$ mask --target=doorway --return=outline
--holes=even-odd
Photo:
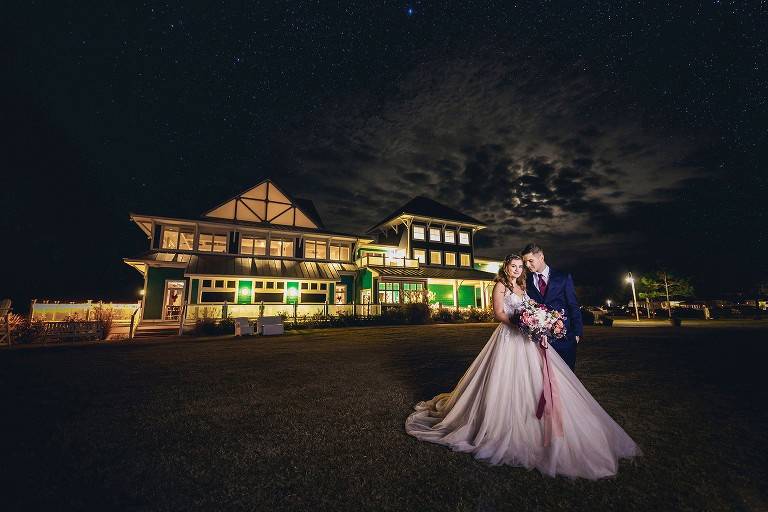
[[[183,304],[184,298],[185,281],[181,280],[166,280],[164,295],[163,320],[179,320]]]

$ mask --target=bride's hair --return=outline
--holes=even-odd
[[[520,260],[522,263],[522,257],[517,254],[508,254],[505,258],[501,266],[499,267],[497,275],[493,281],[500,282],[508,289],[512,291],[513,287],[511,278],[507,272],[507,267],[510,262],[514,260]],[[516,283],[524,290],[526,289],[526,276],[527,274],[525,266],[523,264],[523,270],[520,276],[516,279]]]

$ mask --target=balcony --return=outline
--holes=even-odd
[[[375,266],[400,267],[415,268],[419,268],[419,261],[415,259],[411,259],[403,257],[395,257],[382,254],[383,255],[367,255],[357,259],[355,262],[358,267]]]

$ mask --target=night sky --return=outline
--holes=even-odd
[[[22,304],[34,298],[135,300],[142,277],[120,260],[149,248],[144,234],[128,220],[129,212],[194,217],[268,176],[294,196],[312,199],[329,229],[359,233],[414,195],[426,195],[488,223],[477,243],[479,255],[499,258],[533,240],[543,245],[552,265],[572,271],[578,284],[592,286],[606,296],[620,293],[622,272],[667,268],[691,277],[702,296],[749,289],[768,278],[765,228],[766,162],[768,137],[768,5],[765,1],[638,5],[615,2],[557,3],[319,2],[93,3],[15,2],[24,6],[5,11],[0,98],[3,232],[0,294]]]

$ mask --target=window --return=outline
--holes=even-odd
[[[164,226],[163,229],[161,247],[165,249],[193,250],[194,246],[194,229],[189,227],[184,227]]]
[[[326,259],[326,242],[322,241],[307,240],[305,243],[305,253],[304,257],[310,259]]]
[[[198,250],[206,252],[218,252],[223,253],[227,252],[227,235],[222,234],[200,233]]]
[[[275,283],[270,281],[268,282],[266,282],[266,288],[269,289],[274,289],[275,285],[274,287]]]
[[[313,290],[317,290],[318,288],[318,283],[312,282],[314,283],[310,283],[310,289]]]
[[[255,284],[255,288],[258,289],[263,289],[264,285],[265,284],[261,281],[256,281]]]
[[[429,235],[430,241],[441,241],[441,232],[440,228],[430,228],[429,231]]]
[[[294,240],[271,239],[270,242],[270,256],[294,257]]]
[[[348,245],[341,243],[332,243],[330,246],[330,259],[338,261],[350,261],[350,248]]]
[[[309,286],[307,282],[302,282],[301,285],[301,289],[308,289],[308,285]]]
[[[403,282],[402,285],[402,298],[404,303],[417,302],[423,302],[426,298],[424,294],[424,283],[418,282]]]
[[[413,228],[413,239],[416,240],[425,240],[425,227],[423,226],[414,225]]]
[[[441,252],[439,251],[432,250],[431,252],[430,250],[430,263],[433,264],[438,265],[442,264]]]
[[[384,304],[399,303],[400,301],[400,283],[393,283],[389,282],[385,283],[379,282],[379,302]]]
[[[465,245],[469,245],[470,243],[469,232],[465,231],[460,231],[459,234],[459,243]]]
[[[207,279],[202,281],[202,288],[200,296],[200,302],[203,303],[224,303],[223,302],[234,303],[236,299],[236,281],[232,280],[213,280]]]
[[[461,253],[460,256],[460,262],[461,266],[470,266],[470,255],[466,253]]]
[[[421,263],[426,263],[426,251],[422,249],[413,249],[413,259],[417,260]]]
[[[262,256],[266,255],[266,238],[247,235],[242,235],[240,253],[251,255],[258,255]]]
[[[276,283],[277,287],[277,289],[284,289],[285,287],[285,283],[281,281]]]
[[[320,290],[327,290],[327,283],[321,283],[320,286]]]
[[[455,231],[452,229],[446,229],[444,233],[444,239],[445,243],[455,243]]]
[[[446,252],[445,255],[445,265],[454,266],[456,265],[456,253],[450,252]]]

